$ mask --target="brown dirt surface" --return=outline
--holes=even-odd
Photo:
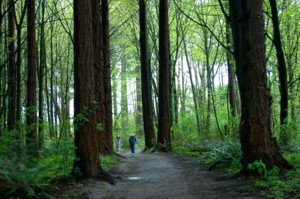
[[[199,163],[199,158],[188,156],[179,155],[171,153],[158,152],[152,153],[143,153],[139,152],[133,156],[129,153],[123,154],[127,159],[122,159],[118,167],[115,171],[111,173],[116,178],[116,185],[112,185],[102,181],[92,180],[85,181],[78,187],[63,193],[64,198],[104,199],[216,199],[220,198],[224,199],[239,198],[248,199],[261,198],[252,187],[250,181],[238,178],[232,179],[221,179],[221,171],[216,170],[208,171],[207,168]]]

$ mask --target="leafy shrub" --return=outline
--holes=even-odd
[[[103,169],[109,172],[110,172],[117,166],[118,162],[118,160],[116,156],[106,156],[104,155],[100,157],[101,163],[101,167],[102,165]]]
[[[230,174],[238,172],[241,168],[241,164],[240,162],[242,155],[241,151],[240,142],[237,140],[231,139],[233,140],[215,141],[211,141],[206,144],[207,149],[209,150],[207,152],[203,153],[204,157],[204,163],[207,164],[213,164],[218,163],[218,165],[225,169],[225,172],[230,173]]]
[[[11,161],[6,161],[4,162],[0,162],[1,167],[0,170],[0,178],[2,182],[6,182],[0,188],[0,193],[9,196],[14,196],[32,198],[37,198],[43,196],[47,197],[46,191],[51,187],[47,180],[43,178],[40,174],[45,172],[49,169],[46,167],[38,166],[31,168],[26,165],[26,160],[18,161],[15,160]]]
[[[1,151],[2,155],[0,161],[0,195],[7,197],[36,198],[53,198],[50,193],[56,191],[55,184],[62,181],[74,182],[74,180],[70,173],[74,156],[74,147],[71,142],[65,142],[57,147],[53,145],[49,148],[44,148],[41,152],[41,158],[36,159],[21,153],[11,152],[9,156],[4,156]],[[26,151],[26,147],[22,146],[21,150]]]
[[[260,172],[261,176],[259,178],[255,178],[255,185],[256,187],[261,189],[262,191],[263,196],[267,198],[299,198],[300,196],[299,189],[300,191],[300,170],[296,169],[288,171],[283,175],[281,175],[279,169],[276,167],[270,170],[267,170],[265,164],[260,160],[261,161],[256,161],[247,167],[251,170],[255,169]]]
[[[172,152],[180,154],[188,155],[193,156],[199,156],[199,152],[193,151],[189,148],[182,146],[177,145],[173,145],[172,148]]]
[[[206,159],[206,163],[210,163],[216,161],[216,160],[221,161],[224,165],[228,165],[229,164],[234,160],[240,160],[242,155],[241,150],[240,142],[237,140],[228,140],[224,141],[210,141],[207,145],[208,151],[205,155]]]
[[[265,163],[261,160],[257,161],[257,160],[252,163],[247,165],[249,166],[246,168],[250,171],[257,171],[258,173],[259,175],[260,173],[261,177],[265,177],[267,174],[267,169]]]

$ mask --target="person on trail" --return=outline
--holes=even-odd
[[[121,145],[121,140],[119,135],[118,134],[115,140],[116,147],[117,149],[117,153],[120,153]]]
[[[136,139],[135,135],[131,135],[129,139],[130,149],[131,147],[131,153],[134,154],[135,153],[135,149]]]

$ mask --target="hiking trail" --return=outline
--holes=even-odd
[[[237,178],[235,179],[218,180],[221,176],[221,172],[217,170],[209,171],[199,163],[199,158],[160,152],[150,153],[137,152],[134,156],[128,152],[123,154],[127,159],[122,159],[120,164],[112,174],[116,179],[116,185],[112,185],[98,180],[88,180],[83,183],[81,187],[68,191],[67,196],[76,193],[77,196],[72,198],[97,199],[184,199],[202,199],[223,198],[221,199],[240,198],[248,199],[255,198],[261,198],[254,191],[249,188],[249,181]]]

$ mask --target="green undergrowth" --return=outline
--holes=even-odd
[[[26,148],[18,143],[16,143],[21,151],[10,150],[10,144],[14,145],[14,143],[10,143],[5,147],[1,148],[0,169],[0,195],[7,198],[49,198],[55,198],[51,195],[57,191],[57,185],[63,183],[70,183],[74,182],[74,178],[70,174],[72,166],[72,162],[74,159],[74,148],[71,142],[66,142],[56,147],[53,146],[40,151],[40,157],[38,158],[31,157],[26,155]]]
[[[100,157],[101,163],[102,168],[106,171],[111,172],[117,167],[119,160],[117,156],[103,155],[105,156],[102,156]]]
[[[279,172],[279,169],[275,167],[271,170],[267,170],[265,164],[260,160],[248,165],[248,170],[256,170],[260,172],[260,176],[251,177],[255,183],[255,188],[261,191],[261,194],[266,198],[300,198],[300,151],[298,146],[290,148],[289,152],[284,154],[289,163],[294,166],[294,169],[287,171],[284,173]],[[224,170],[226,174],[232,175],[239,172],[241,168],[241,153],[240,144],[238,140],[227,140],[225,141],[212,141],[205,145],[207,148],[207,152],[201,153],[201,156],[203,156],[203,163],[210,165],[214,165]]]
[[[284,156],[294,168],[294,169],[286,171],[285,173],[279,172],[279,169],[275,167],[271,170],[267,170],[265,164],[260,160],[248,165],[248,170],[257,170],[261,175],[249,177],[253,180],[255,189],[260,191],[260,192],[264,198],[300,198],[300,149],[297,145],[284,152]],[[206,165],[210,168],[219,168],[223,170],[225,175],[233,175],[239,173],[241,169],[241,162],[240,162],[242,155],[239,140],[229,139],[230,140],[218,141],[196,142],[183,146],[173,146],[173,151],[181,154],[198,156],[201,163]]]
[[[172,152],[179,154],[193,156],[197,157],[198,155],[199,157],[199,152],[192,151],[188,148],[183,146],[174,145],[176,146],[172,146]]]
[[[242,156],[242,155],[240,147],[240,143],[238,140],[232,139],[230,140],[224,140],[211,141],[207,142],[202,146],[208,150],[201,154],[202,158],[202,162],[207,165],[211,166],[211,168],[222,168],[226,174],[230,175],[238,173],[241,169],[241,165],[240,160]]]
[[[222,168],[228,174],[233,174],[238,172],[241,168],[241,162],[240,164],[241,154],[240,145],[238,140],[229,140],[225,141],[207,141],[203,143],[197,142],[192,142],[187,144],[181,145],[172,145],[172,151],[179,154],[188,155],[199,157],[200,163],[208,166],[213,165],[213,167]]]
[[[300,198],[300,192],[299,194],[300,186],[300,175],[299,158],[300,154],[288,154],[287,160],[292,164],[293,159],[297,158],[298,165],[293,164],[294,169],[286,171],[285,173],[281,173],[277,167],[275,167],[271,170],[267,170],[265,164],[260,160],[248,165],[248,169],[253,170],[251,169],[256,169],[260,172],[260,176],[253,178],[255,181],[255,187],[261,190],[261,194],[266,198],[273,198],[277,199],[286,198]]]
[[[75,185],[78,183],[71,173],[75,154],[74,155],[75,147],[71,141],[64,141],[58,145],[51,143],[44,144],[48,147],[41,149],[39,158],[34,158],[26,155],[26,147],[21,145],[18,143],[6,143],[6,146],[1,145],[0,151],[0,198],[55,198],[55,196],[59,190],[59,187],[69,185]],[[118,162],[117,156],[102,156],[100,157],[102,168],[109,172],[114,169]],[[18,146],[19,150],[12,149],[12,146]]]

